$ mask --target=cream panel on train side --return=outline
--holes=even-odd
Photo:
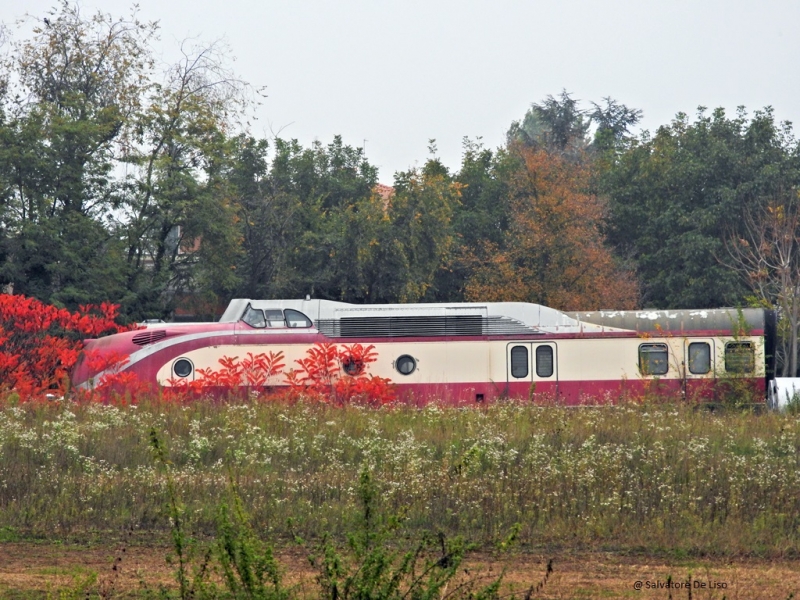
[[[559,356],[559,378],[563,381],[591,381],[636,380],[643,378],[639,368],[639,349],[641,344],[668,344],[668,371],[660,378],[679,378],[682,358],[682,338],[606,338],[604,339],[566,339],[558,342]]]
[[[509,378],[506,353],[509,344],[530,342],[501,341],[487,341],[411,342],[397,341],[375,344],[378,359],[367,368],[370,374],[387,378],[394,382],[412,384],[504,382]],[[556,345],[558,379],[564,381],[590,380],[605,381],[624,379],[632,380],[642,378],[638,368],[639,349],[642,344],[666,344],[668,348],[668,372],[662,378],[682,378],[683,347],[684,338],[621,338],[536,340],[541,342],[550,341]],[[184,353],[181,357],[191,360],[196,370],[205,368],[218,369],[220,358],[268,352],[284,352],[285,371],[297,367],[296,360],[307,357],[308,344],[269,345],[213,346]],[[725,338],[715,345],[717,370],[724,370],[726,342],[747,340],[751,338]],[[764,374],[764,349],[760,339],[752,338],[755,351],[755,375],[760,376]],[[417,366],[409,375],[402,375],[395,368],[395,360],[404,355],[412,356]],[[161,367],[158,373],[158,381],[164,385],[172,375],[173,360]],[[274,385],[283,382],[281,377],[270,383]]]
[[[254,355],[272,352],[276,353],[283,352],[284,357],[282,361],[285,365],[284,371],[297,367],[295,360],[305,357],[308,345],[284,345],[271,344],[246,346],[232,345],[216,345],[185,352],[162,366],[157,373],[157,379],[160,385],[169,385],[168,380],[173,377],[172,366],[178,359],[189,359],[195,368],[189,379],[194,379],[196,371],[200,369],[208,369],[217,370],[221,368],[220,359],[235,357],[246,357],[248,352]],[[283,375],[268,383],[275,386],[283,381]]]
[[[378,354],[377,361],[369,365],[369,374],[387,378],[396,383],[409,384],[416,384],[439,383],[445,381],[447,363],[446,361],[445,344],[438,342],[402,342],[395,342],[375,344],[375,348]],[[402,375],[394,368],[395,362],[402,356],[409,356],[413,358],[416,364],[414,370],[410,374]]]
[[[506,383],[508,379],[507,349],[509,341],[501,340],[497,341],[488,342],[490,358],[489,373],[489,377],[488,381],[492,383]],[[530,343],[528,341],[523,343]]]
[[[446,342],[448,382],[479,383],[488,382],[493,361],[491,355],[490,343],[481,341],[473,342]]]
[[[403,342],[376,343],[377,361],[368,365],[368,374],[387,378],[397,383],[408,384],[425,384],[451,382],[484,382],[488,380],[490,366],[489,345],[485,342]],[[185,352],[160,368],[157,375],[159,383],[165,385],[172,376],[172,364],[181,357],[192,361],[195,372],[199,369],[220,369],[220,359],[227,357],[244,357],[249,353],[256,354],[272,352],[283,352],[286,371],[298,366],[296,361],[307,356],[308,344],[270,344],[266,345],[220,345]],[[414,371],[407,375],[400,374],[395,368],[395,360],[404,355],[411,356],[417,364]],[[284,377],[280,376],[269,384],[274,385],[282,383]]]
[[[488,342],[452,341],[410,342],[399,341],[383,344],[375,344],[379,359],[370,366],[369,373],[391,379],[394,383],[405,384],[468,383],[486,382],[489,375],[490,363],[490,351]],[[398,358],[405,355],[411,356],[416,362],[415,371],[408,375],[402,375],[395,368],[395,363]]]
[[[489,372],[489,381],[504,382],[508,380],[509,371],[507,356],[508,346],[547,343],[554,344],[556,348],[557,374],[558,380],[563,381],[588,379],[595,380],[617,380],[625,374],[629,377],[638,372],[637,363],[637,353],[638,341],[629,339],[539,339],[531,340],[500,340],[489,342],[491,346]]]

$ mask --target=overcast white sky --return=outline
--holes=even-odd
[[[778,118],[800,124],[800,3],[793,0],[723,0],[652,2],[646,0],[566,1],[372,1],[138,0],[141,19],[161,22],[161,47],[165,60],[175,59],[181,39],[226,40],[237,60],[233,68],[250,84],[267,87],[268,97],[260,108],[252,134],[271,137],[273,131],[307,144],[316,139],[326,143],[339,133],[349,145],[366,145],[367,158],[379,167],[381,181],[391,184],[394,173],[425,161],[429,137],[437,139],[438,155],[453,170],[460,164],[462,138],[481,136],[488,147],[500,146],[511,121],[521,119],[530,104],[565,88],[586,105],[607,96],[644,111],[643,128],[653,130],[682,111],[694,115],[698,106],[724,107],[732,113],[739,104],[752,111],[771,104]],[[3,0],[0,4],[0,19],[7,24],[26,13],[44,17],[56,0]],[[99,9],[117,16],[127,15],[133,3],[122,0],[82,0],[80,6],[87,15]]]

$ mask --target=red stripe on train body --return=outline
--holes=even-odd
[[[760,309],[734,309],[663,311],[611,311],[566,313],[534,304],[518,303],[401,304],[360,306],[323,300],[237,300],[233,300],[218,323],[162,324],[86,342],[91,355],[116,354],[129,357],[122,369],[153,385],[168,386],[196,379],[199,371],[219,368],[222,359],[269,353],[282,356],[286,368],[270,377],[269,387],[286,385],[286,372],[297,367],[315,344],[335,344],[343,348],[358,344],[374,346],[375,361],[368,365],[368,374],[388,379],[395,385],[400,399],[417,405],[437,400],[456,405],[493,401],[502,398],[520,398],[536,402],[580,405],[615,402],[629,397],[656,396],[714,401],[724,392],[749,393],[763,402],[774,369],[775,313]],[[107,372],[93,372],[86,360],[75,370],[74,379],[79,388],[92,388]]]

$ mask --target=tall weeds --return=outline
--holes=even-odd
[[[459,569],[468,551],[474,549],[460,537],[447,541],[444,534],[434,535],[427,530],[408,542],[403,530],[402,514],[382,512],[378,498],[378,491],[369,468],[364,468],[359,478],[358,493],[360,504],[360,517],[352,533],[348,535],[346,548],[341,550],[329,536],[324,536],[320,546],[322,557],[318,564],[320,573],[317,579],[323,600],[425,600],[457,598],[483,599],[496,598],[503,578],[503,573],[484,583],[481,576],[459,577]],[[312,558],[312,565],[318,562]]]
[[[402,530],[402,516],[385,512],[379,502],[377,491],[369,467],[364,467],[357,487],[362,510],[356,527],[348,536],[345,548],[325,533],[318,547],[322,557],[319,562],[310,555],[311,564],[319,567],[317,598],[333,600],[442,600],[468,598],[472,600],[497,600],[504,573],[490,578],[480,575],[459,576],[459,568],[468,550],[473,549],[459,538],[446,544],[443,533],[438,536],[439,544],[432,544],[432,536],[426,531],[405,551]],[[176,574],[178,599],[184,600],[292,600],[303,596],[297,588],[285,588],[281,580],[282,574],[271,545],[256,534],[241,500],[238,485],[231,474],[228,485],[229,501],[219,505],[215,534],[198,564],[192,565],[192,551],[197,542],[187,538],[184,523],[185,512],[177,494],[165,448],[156,431],[151,429],[150,440],[156,462],[165,469],[167,484],[166,506],[172,537],[172,544],[178,560]],[[171,597],[170,591],[162,588],[162,599]],[[193,566],[194,576],[190,583],[187,573]],[[456,584],[448,591],[451,581]]]
[[[131,528],[148,538],[170,536],[160,503],[173,485],[187,537],[214,533],[223,503],[234,526],[237,509],[228,495],[231,468],[236,474],[237,494],[254,530],[286,544],[296,535],[313,541],[324,531],[335,537],[353,531],[353,516],[362,502],[358,482],[365,465],[374,476],[375,493],[387,510],[404,514],[404,528],[410,532],[440,531],[448,541],[460,536],[485,546],[496,544],[517,523],[522,546],[555,548],[576,546],[686,553],[793,555],[800,551],[800,417],[790,414],[710,413],[687,406],[631,405],[578,409],[500,403],[481,410],[335,407],[318,404],[248,404],[201,402],[181,405],[153,402],[127,407],[67,403],[4,405],[0,409],[0,529],[4,536],[74,539],[122,537]],[[163,464],[153,464],[148,431],[163,432]]]

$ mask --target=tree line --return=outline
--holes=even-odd
[[[506,143],[495,150],[465,138],[460,168],[451,171],[437,158],[434,140],[423,166],[396,173],[391,188],[378,185],[377,171],[362,151],[339,138],[304,146],[291,139],[261,139],[250,134],[247,119],[259,93],[233,74],[223,48],[184,42],[180,60],[165,69],[158,66],[153,49],[159,25],[141,20],[136,12],[120,19],[103,13],[85,16],[76,4],[63,0],[21,40],[4,28],[0,87],[0,285],[70,310],[89,303],[114,302],[128,319],[169,318],[178,310],[210,318],[232,297],[314,297],[361,303],[438,301],[507,300],[535,302],[566,310],[711,307],[757,305],[780,309],[786,373],[797,372],[797,332],[800,321],[800,222],[800,148],[789,123],[777,121],[770,107],[754,112],[698,109],[694,117],[681,113],[654,132],[633,133],[642,113],[610,98],[584,106],[566,91],[536,103],[508,131]]]

